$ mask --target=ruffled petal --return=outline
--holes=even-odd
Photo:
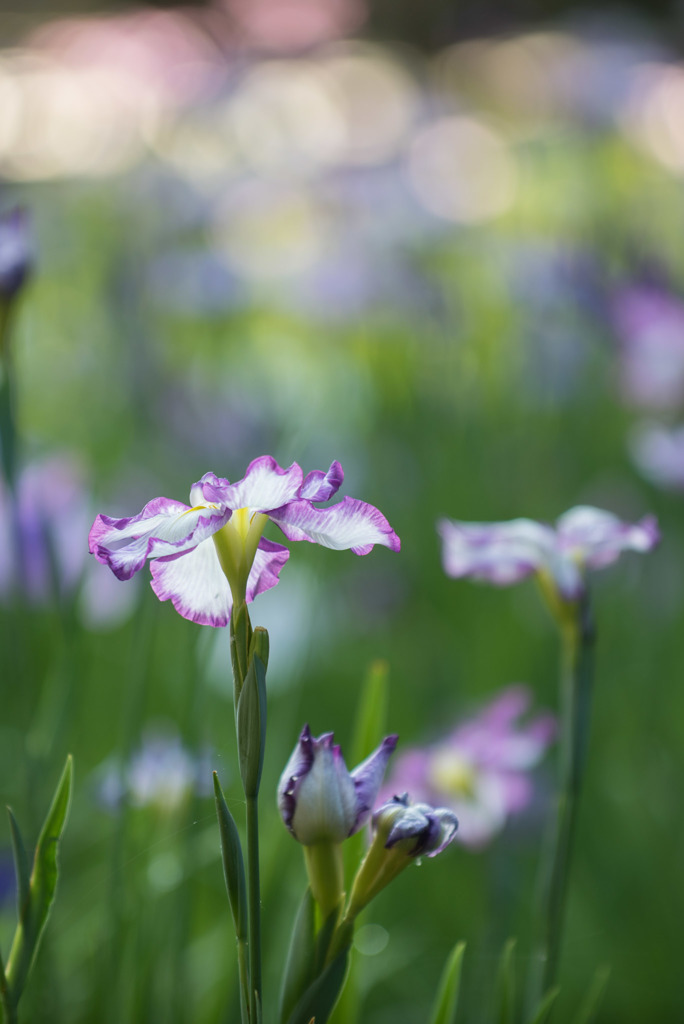
[[[559,545],[564,552],[589,568],[600,568],[608,565],[617,559],[622,551],[631,550],[642,552],[650,551],[658,543],[660,536],[655,516],[647,516],[635,524],[624,523],[612,513],[589,506],[578,506],[563,514],[559,519],[557,525]]]
[[[554,554],[555,540],[554,532],[550,527],[529,519],[519,519],[508,522],[490,523],[469,523],[443,519],[437,524],[443,543],[443,566],[447,575],[458,578],[466,576],[500,585],[507,585],[520,581],[535,571],[550,564]]]
[[[312,471],[306,476],[299,492],[300,498],[315,502],[328,501],[339,489],[345,476],[339,461],[333,461],[326,475],[321,471]]]
[[[251,602],[258,595],[274,587],[279,582],[279,574],[289,557],[290,553],[288,549],[283,546],[265,538],[261,538],[259,544],[248,580],[246,594],[246,602]]]
[[[381,544],[395,551],[400,551],[400,540],[382,513],[376,508],[364,502],[348,497],[330,508],[318,509],[305,500],[294,501],[271,512],[269,517],[280,527],[287,538],[293,541],[306,540],[336,550],[351,549],[356,555],[364,555],[370,552],[375,544]]]
[[[97,516],[89,535],[89,550],[101,562],[108,565],[119,579],[127,580],[142,568],[146,559],[177,554],[194,547],[221,528],[230,519],[230,512],[205,507],[191,508],[178,501],[161,497],[150,501],[139,514],[133,517],[117,519],[102,515]]]
[[[246,507],[254,511],[266,512],[285,504],[297,498],[302,484],[302,470],[296,462],[286,469],[281,468],[272,456],[261,456],[250,463],[243,479],[233,484],[222,481],[227,486],[216,489],[225,505],[233,510]]]
[[[229,585],[220,565],[213,542],[208,539],[191,550],[173,556],[159,558],[151,562],[152,588],[160,600],[171,600],[174,607],[182,616],[196,623],[218,627],[228,625],[232,607],[232,597]]]

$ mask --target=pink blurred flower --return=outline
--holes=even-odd
[[[380,799],[389,799],[392,795],[408,792],[412,800],[449,808],[455,812],[459,823],[457,840],[468,846],[477,848],[487,844],[504,826],[508,818],[521,812],[530,805],[535,791],[530,771],[538,764],[556,733],[555,717],[546,711],[522,725],[518,720],[528,710],[531,700],[529,690],[520,684],[505,689],[478,713],[458,726],[443,739],[428,746],[410,749],[397,756],[389,783],[383,789]]]

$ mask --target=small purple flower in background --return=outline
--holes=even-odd
[[[323,843],[340,843],[360,829],[369,818],[380,788],[388,761],[396,746],[397,736],[386,737],[375,751],[350,773],[347,768],[339,745],[334,744],[334,733],[326,733],[315,739],[306,724],[279,781],[277,793],[279,811],[286,826],[299,842],[307,846]]]
[[[684,490],[684,425],[672,429],[659,425],[651,424],[638,427],[631,436],[629,446],[634,463],[645,478],[660,487],[676,490]]]
[[[618,294],[613,304],[613,318],[621,344],[621,371],[623,391],[627,400],[641,406],[660,409],[678,407],[684,398],[684,303],[664,290],[651,286],[640,286],[625,289]]]
[[[555,718],[545,712],[523,725],[517,721],[530,707],[530,694],[525,686],[512,686],[507,688],[477,714],[457,727],[442,740],[428,746],[406,750],[397,759],[387,785],[383,787],[384,798],[407,791],[413,799],[447,807],[455,813],[459,821],[458,840],[471,847],[482,846],[501,830],[510,816],[520,813],[532,802],[534,791],[530,771],[540,761],[556,732]]]
[[[29,233],[28,213],[19,207],[0,216],[0,302],[10,302],[24,285],[31,271],[33,259]]]
[[[80,590],[87,598],[79,608],[85,626],[107,627],[123,620],[131,610],[135,595],[122,587],[106,572],[88,560],[84,537],[92,516],[90,495],[86,487],[84,470],[79,461],[65,453],[30,463],[19,473],[14,498],[0,478],[0,601],[7,602],[20,593],[32,606],[45,606],[57,600],[68,601]]]
[[[141,745],[133,754],[126,765],[116,760],[105,762],[98,771],[97,793],[102,804],[113,811],[125,801],[136,807],[153,807],[165,813],[172,812],[183,804],[192,793],[207,795],[211,792],[211,773],[209,761],[206,755],[196,756],[188,750],[177,735],[151,731],[143,737]]]
[[[648,515],[635,524],[624,523],[611,513],[589,506],[578,506],[561,515],[554,527],[524,518],[498,523],[472,523],[442,519],[437,526],[443,542],[443,567],[448,576],[469,577],[502,586],[513,584],[535,573],[552,586],[562,601],[577,601],[585,592],[584,570],[607,567],[625,550],[648,552],[660,541],[656,518]]]
[[[233,484],[209,471],[190,490],[191,507],[172,499],[158,498],[148,503],[136,517],[117,519],[98,514],[90,533],[90,552],[124,581],[142,569],[148,557],[151,561],[152,587],[160,600],[170,599],[181,616],[201,624],[220,626],[228,624],[234,600],[249,601],[277,584],[281,570],[289,556],[288,548],[261,537],[268,518],[277,524],[289,541],[305,540],[333,549],[351,549],[355,554],[365,555],[378,543],[398,552],[401,543],[384,516],[375,507],[348,497],[332,507],[318,509],[313,503],[327,501],[338,491],[344,477],[341,465],[334,461],[327,472],[313,471],[305,477],[296,463],[283,470],[270,455],[252,460],[243,479]]]

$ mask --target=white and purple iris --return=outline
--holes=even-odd
[[[473,848],[482,847],[502,829],[510,817],[519,814],[530,805],[535,793],[531,772],[541,759],[556,733],[555,719],[550,713],[543,713],[523,724],[518,721],[530,706],[530,695],[527,687],[516,685],[507,688],[472,718],[460,724],[447,736],[428,746],[404,750],[395,763],[393,772],[381,795],[386,799],[393,793],[408,791],[415,799],[450,808],[459,820],[458,841]]]
[[[152,587],[160,600],[170,600],[181,616],[201,624],[224,626],[229,622],[233,602],[249,601],[276,585],[290,550],[261,536],[268,519],[275,522],[290,541],[306,540],[333,549],[351,549],[356,555],[365,555],[378,543],[398,552],[401,542],[382,513],[370,504],[347,497],[331,507],[319,508],[313,502],[326,502],[338,491],[343,479],[342,467],[335,460],[327,472],[313,471],[305,477],[296,462],[284,470],[270,455],[252,460],[243,479],[233,484],[209,471],[190,490],[191,507],[175,500],[161,497],[150,501],[137,516],[118,519],[99,514],[89,534],[90,551],[121,580],[129,579],[151,559]]]
[[[387,736],[375,751],[350,773],[347,768],[339,746],[334,743],[334,733],[326,733],[315,739],[306,724],[279,781],[277,795],[279,811],[286,826],[299,842],[306,846],[322,843],[340,843],[360,829],[369,818],[380,788],[388,761],[396,746],[397,735]]]
[[[443,567],[448,576],[469,577],[502,586],[515,583],[534,573],[551,583],[562,601],[575,601],[581,598],[585,589],[584,573],[586,569],[602,568],[614,562],[624,550],[648,552],[658,543],[660,536],[655,516],[647,516],[634,524],[624,523],[612,513],[589,506],[577,506],[564,513],[553,527],[524,517],[507,522],[483,523],[461,522],[444,519],[437,524],[443,543]]]

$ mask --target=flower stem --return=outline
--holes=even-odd
[[[246,804],[248,884],[248,936],[250,987],[250,1018],[253,1024],[257,1024],[257,1005],[261,1005],[262,1000],[261,959],[260,879],[259,872],[258,811],[258,796],[247,797]]]
[[[560,768],[557,810],[550,842],[542,867],[542,940],[538,969],[541,983],[534,986],[536,1002],[556,983],[562,942],[573,839],[582,784],[589,728],[590,708],[593,685],[593,649],[595,636],[587,598],[577,602],[575,616],[563,624],[560,681]]]

